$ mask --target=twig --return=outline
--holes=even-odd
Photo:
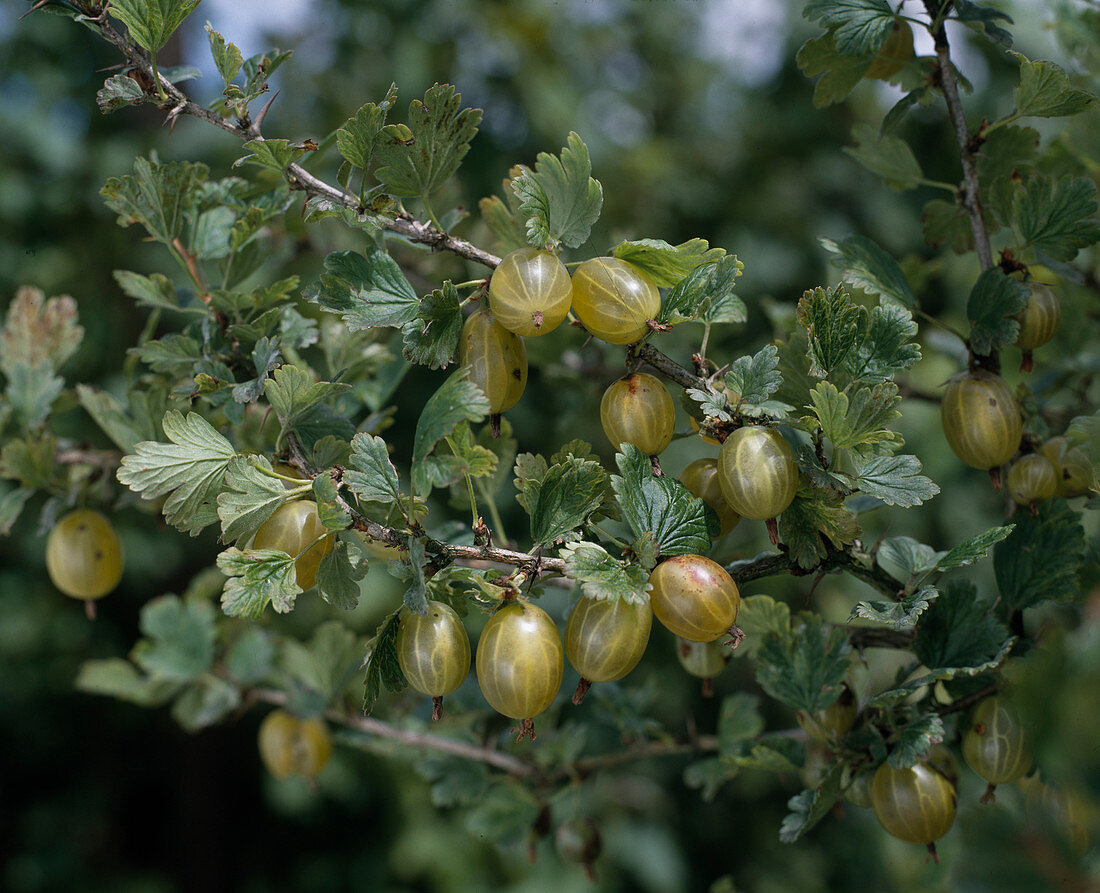
[[[428,733],[402,728],[372,717],[346,713],[338,710],[328,710],[324,717],[333,722],[378,737],[398,742],[411,747],[423,747],[488,764],[503,770],[516,777],[530,777],[536,775],[538,771],[536,767],[515,756],[487,747],[483,747]],[[255,700],[282,706],[288,702],[288,697],[284,692],[265,689],[254,689],[250,693]]]
[[[945,715],[965,710],[974,704],[996,693],[999,687],[998,683],[993,683],[981,689],[954,701],[949,704],[940,706],[935,708],[935,712],[940,715]]]
[[[933,32],[938,63],[939,83],[943,93],[960,152],[965,185],[962,197],[969,216],[977,253],[983,271],[991,269],[994,265],[988,234],[984,223],[975,155],[976,148],[969,132],[954,73],[946,30],[946,22],[938,18],[947,4],[940,0],[923,0],[926,9],[933,22],[939,21]]]
[[[428,223],[420,222],[404,211],[393,217],[378,217],[377,222],[384,228],[417,243],[448,252],[491,268],[499,264],[500,258],[464,240],[456,238]],[[263,109],[254,122],[231,122],[218,114],[192,101],[177,87],[160,76],[159,84],[167,95],[173,118],[186,114],[212,125],[242,140],[264,140],[258,129],[267,108]],[[364,210],[358,198],[326,183],[297,164],[291,163],[284,172],[290,185],[312,196],[319,196],[360,212]],[[117,47],[133,66],[144,72],[152,83],[158,83],[158,76],[147,53],[118,32],[103,15],[93,22],[105,39]]]
[[[667,356],[651,344],[647,343],[632,351],[633,357],[640,359],[678,384],[685,388],[694,388],[705,389],[707,385],[706,380],[695,375],[689,370]]]

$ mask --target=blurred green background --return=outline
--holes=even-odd
[[[137,637],[138,609],[156,594],[181,591],[218,551],[212,536],[189,540],[131,507],[117,514],[129,567],[94,624],[48,584],[33,501],[10,537],[0,541],[0,886],[13,891],[332,890],[700,890],[727,876],[730,891],[1081,889],[1066,859],[1019,858],[1022,797],[1007,789],[993,808],[976,806],[982,784],[964,769],[958,827],[940,843],[942,867],[925,863],[923,850],[887,838],[868,811],[847,806],[792,848],[778,843],[778,826],[801,780],[745,772],[709,803],[681,782],[686,758],[644,763],[567,793],[555,806],[555,819],[595,815],[606,843],[594,886],[542,841],[530,865],[522,842],[499,849],[468,824],[466,809],[431,805],[429,783],[404,761],[343,746],[316,790],[265,775],[254,748],[261,710],[191,737],[166,714],[74,692],[71,681],[83,659],[123,655]],[[163,64],[197,64],[206,78],[188,85],[201,98],[217,95],[202,24],[207,19],[248,55],[276,45],[296,51],[274,80],[280,94],[265,125],[267,135],[319,139],[396,81],[401,109],[436,81],[452,82],[485,116],[482,130],[443,200],[475,212],[456,232],[484,244],[476,200],[499,190],[510,166],[559,149],[571,129],[585,138],[606,197],[602,220],[577,257],[603,252],[623,238],[707,239],[741,257],[749,323],[714,335],[712,355],[732,359],[768,341],[804,289],[835,280],[817,240],[862,232],[908,264],[927,310],[960,320],[976,261],[938,255],[920,243],[920,209],[930,192],[893,193],[841,151],[855,122],[877,123],[898,96],[887,84],[865,82],[842,107],[814,110],[811,86],[793,64],[797,47],[816,30],[802,20],[799,0],[521,0],[509,3],[482,1],[206,0],[160,57]],[[205,161],[220,178],[241,151],[231,137],[188,119],[169,131],[152,107],[100,116],[93,96],[116,56],[86,29],[45,13],[16,21],[27,5],[9,2],[0,16],[0,309],[23,283],[77,298],[86,340],[65,370],[68,379],[118,389],[122,358],[146,322],[110,276],[115,268],[169,271],[166,257],[118,226],[97,193],[106,178],[127,172],[137,154]],[[510,416],[522,450],[550,452],[572,436],[589,439],[610,459],[594,409],[619,360],[590,347],[572,330],[533,348],[529,395]],[[1006,507],[982,474],[964,468],[946,449],[932,404],[907,400],[900,429],[943,493],[921,509],[868,515],[864,539],[907,534],[940,548],[1001,521]],[[672,734],[713,729],[721,694],[757,690],[749,665],[735,660],[707,701],[673,658],[671,638],[659,630],[639,671],[591,704],[641,697]],[[1092,591],[1093,621],[1071,639],[1076,681],[1053,674],[1056,715],[1086,742],[1100,737],[1100,646],[1095,626],[1100,590]],[[966,101],[972,122],[1009,110],[1016,65],[955,32],[955,57],[976,90]],[[1095,293],[1066,288],[1059,341],[1045,350],[1033,387],[1052,385],[1065,363],[1096,360]],[[811,591],[812,579],[774,579],[747,586],[840,621],[868,591],[849,578],[830,577]],[[309,283],[328,250],[359,245],[357,236],[327,224],[304,230],[291,212],[273,258]],[[932,180],[958,180],[957,153],[941,107],[918,112],[904,130]],[[1010,2],[1019,49],[1033,58],[1068,59],[1050,23],[1063,4]],[[921,326],[925,357],[911,381],[930,391],[960,368],[952,347]],[[407,379],[391,440],[407,453],[416,414],[438,379],[418,370]],[[397,590],[375,570],[349,623],[366,636],[394,603]],[[1044,128],[1064,147],[1097,145],[1098,111]],[[744,525],[716,546],[722,560],[754,555],[767,544],[761,525]],[[279,626],[304,637],[333,611],[313,598]],[[81,410],[74,408],[53,422],[59,433],[107,446]],[[404,254],[425,283],[456,275],[456,260]],[[672,473],[711,449],[691,438],[675,442],[662,461]],[[1095,759],[1071,749],[1059,755],[1073,781],[1097,783]],[[667,352],[684,358],[697,346],[701,329],[686,326],[668,339]],[[1072,608],[1028,616],[1029,628],[1081,620],[1082,611]],[[886,655],[869,655],[868,685],[889,679],[895,666]],[[568,748],[568,725],[555,732],[552,712],[537,747]],[[415,698],[386,698],[382,716],[423,710]],[[771,703],[769,728],[790,727],[793,716]],[[993,587],[989,562],[971,574],[985,592]],[[472,681],[454,699],[452,710],[479,698]],[[519,527],[520,509],[505,496],[504,523]],[[547,608],[562,618],[565,596],[553,596]],[[331,153],[315,169],[333,179]]]

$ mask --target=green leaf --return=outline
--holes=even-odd
[[[1071,88],[1065,71],[1056,64],[1046,61],[1031,61],[1017,53],[1020,64],[1020,85],[1014,89],[1016,115],[1023,117],[1059,117],[1075,115],[1087,108],[1097,98],[1089,92]]]
[[[131,353],[148,365],[154,372],[174,376],[182,376],[192,374],[195,367],[202,359],[201,347],[196,340],[188,336],[172,333],[159,340],[147,341],[139,347],[130,349]]]
[[[136,105],[145,101],[147,95],[135,79],[125,74],[110,76],[96,94],[96,102],[102,114],[107,114],[129,105]]]
[[[340,504],[337,484],[329,473],[321,473],[314,478],[312,484],[312,495],[317,507],[318,517],[324,529],[336,532],[350,528],[352,520],[347,510]]]
[[[603,502],[608,476],[597,461],[570,458],[549,467],[546,473],[527,496],[530,506],[530,527],[533,543],[548,545],[560,539],[570,537]]]
[[[427,401],[418,420],[414,438],[412,464],[413,490],[418,494],[426,494],[431,488],[426,468],[423,461],[432,451],[440,440],[451,434],[462,421],[480,422],[488,415],[489,405],[484,393],[474,384],[466,379],[465,370],[458,370]]]
[[[332,550],[321,559],[317,574],[317,584],[320,596],[329,604],[347,610],[351,610],[358,606],[361,590],[358,582],[367,574],[368,564],[364,562],[353,564],[350,558],[348,543],[338,539]]]
[[[364,170],[370,166],[375,148],[381,137],[381,131],[386,122],[388,111],[395,105],[397,97],[397,84],[391,84],[382,102],[377,104],[369,102],[362,106],[353,117],[348,119],[336,133],[337,148],[342,157],[352,164]]]
[[[929,246],[936,248],[948,244],[955,254],[964,254],[974,249],[974,240],[969,218],[965,210],[956,202],[939,199],[934,199],[925,204],[922,214],[922,236]]]
[[[247,163],[282,172],[302,157],[307,151],[307,147],[301,144],[292,144],[289,140],[283,139],[250,140],[244,144],[243,148],[250,150],[249,154],[243,156],[234,161],[232,166],[236,167]]]
[[[871,239],[860,235],[852,235],[838,242],[828,239],[821,239],[821,244],[833,255],[829,260],[842,271],[842,278],[849,286],[912,309],[917,301],[906,276],[896,261]]]
[[[921,619],[914,641],[914,652],[935,678],[942,678],[945,672],[970,674],[984,670],[1000,656],[1009,637],[1007,629],[993,616],[989,602],[978,599],[976,587],[968,581],[953,580],[942,588],[940,596]]]
[[[1006,13],[991,7],[978,5],[970,0],[954,0],[955,14],[958,20],[979,31],[983,31],[989,38],[1007,49],[1012,46],[1012,34],[995,23],[1000,20],[1013,24],[1013,19]]]
[[[201,599],[184,600],[174,595],[165,595],[151,600],[142,607],[140,618],[140,628],[143,638],[137,642],[131,654],[133,661],[151,677],[174,682],[190,682],[205,674],[214,663],[216,632],[214,609],[208,601]]]
[[[112,16],[126,25],[132,38],[145,49],[155,54],[166,45],[171,36],[198,4],[200,0],[112,0],[109,11]]]
[[[900,191],[916,188],[924,178],[922,169],[912,150],[906,142],[897,136],[880,133],[870,125],[858,123],[852,131],[857,145],[843,150],[866,168],[881,177],[890,188]]]
[[[493,476],[497,470],[498,456],[489,446],[494,442],[490,432],[485,444],[475,440],[472,430],[468,422],[462,422],[456,428],[452,435],[446,440],[453,454],[465,465],[463,474],[475,478]]]
[[[765,722],[759,711],[760,698],[756,695],[739,692],[723,698],[719,711],[716,728],[720,755],[735,757],[742,755],[746,743],[755,740],[765,729]]]
[[[398,265],[383,249],[372,248],[363,255],[353,251],[332,252],[324,260],[325,273],[321,275],[318,284],[303,291],[304,296],[330,312],[339,313],[347,326],[353,331],[379,326],[400,327],[414,319],[419,309],[419,299]]]
[[[22,487],[12,487],[0,481],[0,536],[5,536],[9,534],[13,526],[18,519],[26,502],[34,495],[34,490]]]
[[[319,707],[337,701],[363,663],[363,644],[351,630],[342,621],[329,621],[319,625],[307,644],[286,639],[280,658],[280,664],[293,681],[319,697],[322,703]]]
[[[906,536],[884,538],[875,553],[878,564],[892,576],[899,579],[913,578],[924,575],[936,569],[938,561],[947,553],[936,551],[932,547]]]
[[[602,185],[591,176],[591,165],[587,146],[575,132],[570,133],[559,157],[543,152],[538,154],[534,170],[521,166],[519,176],[512,178],[511,189],[521,201],[520,210],[526,216],[527,236],[531,245],[555,250],[559,245],[575,248],[587,241],[592,226],[599,217],[603,201]]]
[[[262,682],[271,672],[275,660],[276,650],[271,634],[259,627],[246,627],[232,643],[226,656],[226,664],[230,677],[240,685],[251,686]]]
[[[982,272],[971,291],[967,306],[967,317],[971,324],[970,343],[976,354],[985,355],[1015,343],[1019,330],[1019,324],[1015,317],[1023,310],[1029,298],[1029,289],[1024,283],[1010,278],[998,267]]]
[[[113,275],[122,290],[140,305],[152,308],[166,309],[176,312],[206,313],[195,308],[180,308],[176,290],[172,282],[164,275],[155,273],[147,277],[134,272],[123,270],[114,270]]]
[[[795,710],[813,714],[834,702],[842,691],[844,678],[849,666],[850,647],[844,629],[827,623],[816,615],[801,615],[801,622],[784,637],[767,637],[757,653],[756,679],[767,694]]]
[[[408,562],[405,579],[410,583],[403,595],[404,605],[413,613],[424,616],[428,610],[428,589],[424,571],[424,565],[426,561],[426,551],[424,538],[412,537],[409,543],[408,553],[406,557]]]
[[[779,834],[780,840],[785,843],[792,843],[797,841],[831,811],[841,794],[844,765],[840,760],[834,762],[816,787],[805,790],[791,798],[787,804],[790,813],[783,819]]]
[[[848,619],[849,623],[858,619],[867,620],[890,625],[897,630],[907,629],[914,626],[921,614],[925,612],[938,597],[939,591],[931,587],[926,587],[895,602],[878,601],[857,603],[852,609]]]
[[[201,527],[197,527],[199,508],[204,502],[212,501],[221,487],[224,474],[236,453],[231,444],[197,413],[191,412],[185,417],[177,410],[169,410],[164,417],[161,425],[170,444],[144,441],[137,444],[132,454],[124,456],[116,475],[119,481],[148,500],[169,495],[162,508],[165,519],[178,529],[188,531],[195,535]]]
[[[42,291],[31,287],[20,287],[7,310],[4,327],[0,332],[0,370],[10,378],[18,367],[37,367],[47,364],[54,369],[59,369],[78,348],[83,338],[84,330],[78,323],[77,303],[69,296],[50,297],[47,301]]]
[[[382,438],[364,433],[357,433],[352,441],[352,451],[349,463],[351,469],[345,473],[344,479],[353,493],[362,500],[390,505],[400,503],[401,497],[397,471],[390,460],[386,443]]]
[[[231,43],[227,43],[222,35],[211,27],[209,20],[204,26],[208,34],[211,53],[216,66],[226,86],[235,79],[243,64],[243,56],[237,46]]]
[[[294,558],[283,552],[274,550],[254,550],[242,551],[231,547],[217,556],[217,566],[228,575],[221,601],[222,609],[227,616],[260,619],[269,603],[277,613],[288,613],[293,609],[296,597],[303,591],[296,581]]]
[[[647,273],[657,287],[670,287],[676,285],[698,267],[704,264],[716,264],[726,254],[722,248],[710,248],[707,240],[696,238],[674,246],[662,240],[648,239],[622,242],[611,250],[612,256],[628,262]]]
[[[897,394],[897,387],[892,382],[856,389],[850,399],[847,393],[839,391],[831,382],[823,381],[818,383],[810,394],[814,416],[806,420],[810,425],[819,424],[826,437],[831,441],[836,449],[852,450],[859,455],[881,452],[881,445],[896,443],[898,436],[885,426],[902,416],[896,408],[900,400]]]
[[[936,568],[941,571],[959,567],[967,566],[986,557],[990,548],[999,543],[1009,536],[1015,528],[1014,523],[1009,525],[993,528],[963,541],[942,555],[936,562]]]
[[[662,555],[706,554],[711,545],[705,502],[695,497],[681,482],[665,477],[653,477],[650,459],[630,443],[623,452],[615,456],[621,476],[611,475],[611,482],[625,520],[637,537],[649,532],[653,535]],[[713,533],[717,536],[718,530],[715,522]],[[716,522],[716,517],[711,515],[709,520]]]
[[[1100,241],[1100,225],[1097,221],[1097,186],[1090,178],[1058,178],[1033,176],[1014,196],[1013,209],[1022,247],[1032,247],[1054,260],[1071,261],[1080,249]]]
[[[436,84],[425,93],[423,101],[415,100],[410,104],[407,126],[386,125],[374,147],[374,154],[380,165],[375,175],[392,195],[404,197],[419,197],[429,195],[446,182],[458,167],[469,148],[470,141],[476,133],[482,116],[481,109],[461,109],[461,96],[452,85]]]
[[[236,710],[240,705],[241,700],[239,690],[229,682],[213,676],[207,676],[183,692],[173,705],[171,713],[173,718],[188,732],[194,733],[220,722]]]
[[[797,319],[806,331],[809,339],[810,373],[819,378],[827,378],[834,369],[841,368],[851,353],[864,326],[861,308],[853,304],[841,285],[831,290],[820,288],[805,292],[797,305]]]
[[[857,489],[866,495],[878,499],[887,504],[907,508],[922,504],[939,493],[940,489],[932,480],[921,474],[922,468],[920,461],[913,454],[892,456],[879,456],[871,458],[861,464],[855,483]]]
[[[378,628],[374,637],[368,644],[367,656],[364,664],[365,670],[363,712],[369,715],[372,711],[383,685],[388,691],[397,692],[402,690],[408,685],[402,672],[397,658],[396,639],[399,627],[398,618],[400,613],[396,611],[386,617]]]
[[[271,464],[266,457],[260,455],[238,456],[231,459],[225,472],[224,483],[225,489],[217,495],[218,515],[221,522],[222,535],[221,539],[225,542],[235,541],[256,531],[279,508],[287,501],[289,493],[281,480],[273,476]]]
[[[26,431],[41,425],[50,414],[51,407],[64,388],[64,379],[54,373],[51,363],[46,359],[34,366],[26,365],[17,365],[10,371],[5,393],[16,418]]]
[[[340,382],[314,381],[310,373],[296,366],[287,364],[275,369],[270,379],[265,384],[264,395],[280,419],[284,431],[293,428],[323,401],[350,390],[350,385]]]
[[[942,719],[937,714],[929,713],[918,716],[910,721],[901,729],[896,743],[888,758],[889,764],[895,769],[910,768],[933,748],[944,740],[945,731]]]
[[[770,398],[782,385],[782,374],[776,370],[779,364],[778,349],[774,344],[768,344],[751,357],[740,357],[732,363],[725,377],[727,395],[737,412],[748,415],[761,414],[759,410],[764,410]]]
[[[803,480],[792,503],[781,515],[778,521],[779,535],[788,548],[790,555],[800,567],[808,570],[816,567],[827,555],[823,537],[827,538],[835,548],[840,549],[852,544],[861,530],[855,516],[843,506],[843,495],[833,490],[822,489]]]
[[[630,603],[639,604],[648,603],[650,586],[648,573],[641,566],[617,559],[597,544],[589,542],[573,542],[566,545],[561,552],[568,576],[578,583],[584,596],[597,600],[609,600],[622,599]]]
[[[819,109],[844,100],[861,80],[871,64],[871,57],[862,55],[845,55],[838,50],[834,34],[829,32],[806,41],[798,51],[796,59],[799,68],[808,79],[821,75],[814,88],[813,105]]]
[[[867,316],[867,330],[857,344],[857,350],[851,355],[848,371],[854,380],[871,383],[889,380],[897,373],[911,367],[921,359],[920,345],[908,342],[917,334],[917,325],[908,309],[892,304],[884,304],[871,309]]]
[[[454,359],[459,343],[464,321],[461,309],[461,299],[455,286],[448,279],[442,287],[428,294],[420,301],[415,317],[402,328],[404,342],[403,357],[410,362],[427,366],[432,369],[444,368]]]
[[[160,706],[175,696],[179,689],[179,684],[161,679],[144,676],[129,661],[119,658],[89,660],[81,664],[74,685],[79,691],[112,697],[145,707]]]
[[[64,478],[60,481],[56,480],[56,469],[54,461],[56,442],[49,430],[41,429],[25,439],[8,438],[0,450],[0,476],[15,479],[29,489],[44,489],[64,485]]]
[[[107,206],[118,214],[118,224],[123,227],[136,223],[141,224],[154,239],[168,245],[182,234],[187,210],[192,206],[200,192],[200,185],[207,177],[208,169],[205,165],[186,162],[173,162],[161,163],[138,157],[134,163],[133,175],[109,179],[100,192]]]
[[[983,143],[977,160],[979,181],[988,186],[997,180],[1011,178],[1014,172],[1018,173],[1032,167],[1039,147],[1040,137],[1038,132],[1031,128],[1019,126],[1003,126],[990,133]]]
[[[747,320],[747,311],[743,301],[733,294],[737,278],[743,273],[744,265],[733,255],[725,255],[714,262],[702,263],[675,284],[664,299],[657,318],[658,323],[674,325],[685,322],[698,321],[706,323],[741,323]]]
[[[790,631],[790,609],[786,603],[778,601],[767,595],[743,596],[736,623],[745,635],[745,639],[733,653],[734,657],[746,657],[754,660],[765,642],[772,638],[782,639],[788,636]]]
[[[994,548],[994,569],[1001,597],[1001,606],[1006,614],[1025,609],[1047,600],[1066,602],[1082,595],[1077,577],[1085,552],[1085,536],[1078,514],[1072,511],[1064,500],[1055,500],[1041,505],[1038,516],[1020,512],[1013,532]]]
[[[838,51],[847,55],[864,55],[873,53],[880,49],[892,31],[895,21],[894,12],[887,0],[810,0],[803,9],[803,16],[812,21],[819,21],[821,25],[833,32]]]
[[[538,454],[525,453],[517,455],[513,471],[514,475],[513,482],[518,491],[516,498],[517,502],[530,514],[533,508],[533,497],[538,493],[538,486],[548,470],[548,463],[544,457]],[[532,499],[528,499],[527,494],[531,495]]]

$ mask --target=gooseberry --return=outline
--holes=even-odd
[[[615,681],[624,677],[636,667],[644,653],[649,640],[652,622],[652,611],[648,603],[631,603],[624,599],[602,600],[581,597],[573,607],[566,622],[564,642],[566,656],[581,678],[573,698],[573,704],[580,704],[591,683]]]
[[[549,252],[531,247],[514,250],[505,257],[493,272],[489,285],[490,305],[497,323],[517,335],[528,337],[543,335],[557,328],[567,316],[572,300],[572,282],[567,270],[558,258]]]
[[[600,404],[600,418],[606,436],[617,451],[623,443],[630,443],[647,455],[658,455],[668,446],[673,436],[675,424],[675,405],[666,387],[657,377],[644,373],[634,373],[618,380],[606,389]]]
[[[259,528],[253,540],[252,548],[281,551],[294,558],[297,584],[305,591],[315,585],[317,571],[321,561],[335,546],[334,535],[325,528],[319,519],[316,503],[310,500],[297,500],[283,505]]]
[[[942,426],[949,446],[966,465],[983,470],[994,469],[1006,463],[1017,452],[1022,434],[1022,421],[1018,405],[1010,389],[1000,377],[983,369],[963,373],[950,380],[943,396],[941,406]]]
[[[401,669],[412,688],[433,698],[433,721],[442,718],[442,699],[460,686],[469,672],[471,651],[468,635],[457,613],[450,606],[430,599],[426,615],[420,615],[403,608],[399,616],[399,626],[396,641],[397,658]]]
[[[318,718],[300,719],[281,709],[276,709],[265,718],[259,729],[258,744],[261,758],[268,771],[277,778],[283,779],[295,774],[312,780],[321,773],[331,758],[332,750],[332,740],[325,723]]]
[[[710,642],[729,631],[736,621],[740,605],[740,597],[737,585],[723,567],[705,556],[689,554],[668,558],[656,566],[650,577],[650,604],[657,619],[675,635],[693,642]]]
[[[610,344],[630,344],[642,338],[648,330],[648,321],[657,317],[661,304],[660,295],[656,287],[645,273],[627,262],[611,257],[597,257],[580,264],[573,275],[573,309],[580,321],[592,335]]]
[[[512,601],[499,608],[486,623],[477,648],[476,661],[477,678],[483,694],[490,705],[504,716],[521,720],[518,741],[529,735],[534,740],[533,718],[550,706],[559,690],[564,668],[564,654],[561,637],[554,622],[544,610],[534,604]]]
[[[102,513],[89,509],[78,509],[69,513],[56,524],[48,536],[46,547],[46,565],[48,574],[55,587],[67,596],[87,601],[98,599],[112,591],[121,579],[124,561],[120,539],[112,524]]]

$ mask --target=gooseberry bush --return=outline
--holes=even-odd
[[[551,833],[546,813],[572,784],[648,757],[691,757],[684,780],[710,799],[744,769],[801,779],[777,834],[794,843],[846,799],[900,839],[930,847],[952,828],[959,792],[953,750],[990,786],[1026,781],[1037,813],[1074,818],[1065,842],[1084,851],[1091,804],[1046,776],[1028,708],[1053,648],[1026,619],[1054,603],[1070,637],[1099,551],[1083,519],[1100,494],[1097,354],[1069,366],[1043,356],[1070,301],[1074,320],[1095,324],[1097,208],[1094,158],[1027,122],[1089,114],[1096,98],[1056,65],[1016,53],[1007,14],[969,0],[892,5],[883,0],[810,0],[803,13],[822,29],[797,54],[820,109],[841,101],[867,78],[891,82],[902,96],[877,127],[858,123],[850,155],[895,190],[934,189],[922,216],[925,258],[899,262],[865,233],[823,242],[839,275],[773,313],[773,341],[714,356],[711,334],[740,327],[750,311],[736,292],[742,261],[701,237],[675,246],[645,231],[615,245],[590,246],[604,198],[581,135],[513,170],[475,216],[432,205],[460,167],[482,120],[451,85],[437,84],[401,111],[394,85],[319,141],[267,136],[268,81],[291,55],[278,50],[249,57],[207,24],[223,94],[211,107],[195,103],[182,87],[194,70],[157,68],[157,54],[197,5],[193,0],[52,0],[34,8],[69,15],[118,49],[121,64],[95,96],[104,114],[152,103],[172,121],[192,116],[244,142],[233,172],[149,156],[106,182],[101,195],[120,223],[163,247],[166,273],[114,272],[119,291],[149,323],[125,360],[125,394],[67,382],[58,372],[82,340],[76,301],[24,288],[11,303],[4,326],[0,527],[10,531],[27,505],[40,506],[49,575],[60,592],[93,605],[120,581],[123,557],[109,517],[123,507],[163,518],[166,538],[217,530],[222,547],[184,596],[150,594],[131,655],[86,663],[75,684],[82,690],[170,710],[189,732],[234,719],[246,705],[274,705],[260,732],[259,755],[273,775],[317,777],[337,747],[381,739],[406,745],[395,761],[433,752],[441,801],[460,802],[498,839]],[[906,398],[939,404],[946,445],[1007,498],[1004,524],[929,545],[902,535],[863,540],[866,517],[918,509],[940,492],[897,431]],[[520,450],[526,435],[507,420],[541,364],[570,327],[582,328],[604,396],[591,410],[609,444],[565,438],[548,456]],[[725,695],[713,730],[662,729],[631,690],[631,675],[659,638],[709,691],[730,660],[750,662],[759,689]],[[963,100],[969,84],[951,56],[948,22],[1016,60],[1020,82],[996,118],[975,121]],[[359,247],[328,253],[314,282],[282,277],[269,265],[269,242],[290,215],[344,225]],[[752,591],[752,582],[779,574],[815,580],[844,573],[860,596],[845,624]],[[924,177],[920,150],[903,138],[910,115],[939,106],[954,128],[960,178],[947,184]],[[368,642],[341,621],[379,574],[395,577],[403,591]],[[922,307],[928,268],[955,256],[970,262],[969,294],[952,295],[942,319]],[[53,413],[77,403],[118,449],[71,448],[51,428]],[[559,848],[590,869],[601,838],[589,819],[563,815],[556,825]],[[322,599],[329,617],[307,641],[291,640],[274,621],[306,600]],[[905,655],[892,684],[860,691],[857,669],[876,648]],[[955,360],[955,375],[934,394],[909,379],[928,348]],[[423,407],[403,403],[402,380],[419,365],[439,382]],[[660,454],[685,437],[698,448],[684,469],[662,468]],[[726,561],[728,536],[771,543],[756,556]],[[587,750],[584,728],[613,727],[622,744]],[[983,591],[961,569],[991,561],[995,588]],[[411,438],[393,438],[394,406],[417,415]],[[514,499],[526,528],[504,530],[501,506]],[[670,332],[700,332],[697,351],[682,354]],[[931,36],[933,55],[914,55],[913,31]],[[1074,23],[1100,40],[1095,10]],[[568,614],[543,606],[568,593]],[[777,708],[792,726],[767,727]]]

